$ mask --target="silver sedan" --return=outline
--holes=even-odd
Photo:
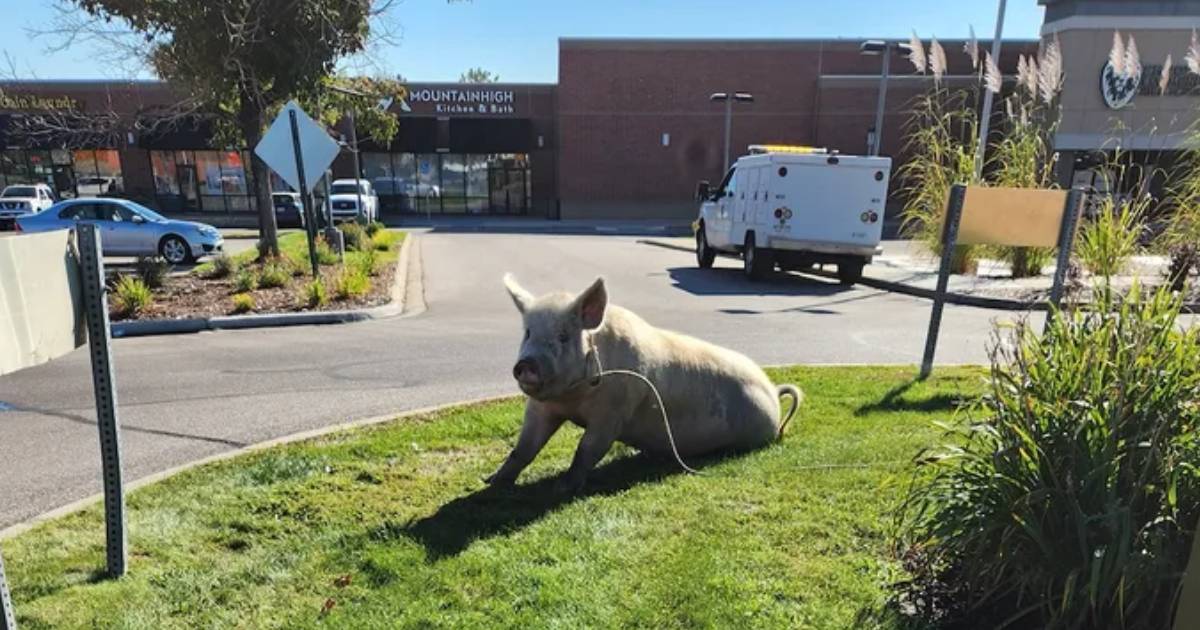
[[[16,230],[24,232],[40,232],[71,228],[77,223],[93,223],[99,228],[103,253],[112,256],[160,256],[172,264],[189,263],[202,256],[222,253],[224,241],[217,229],[207,224],[169,219],[144,206],[128,200],[112,198],[91,198],[64,201],[36,214],[19,217]]]

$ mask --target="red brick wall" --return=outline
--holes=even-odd
[[[858,54],[858,41],[567,40],[559,42],[559,188],[564,218],[689,218],[696,212],[692,198],[698,179],[720,180],[723,158],[724,103],[708,101],[709,94],[720,91],[749,91],[755,96],[754,104],[734,103],[731,150],[734,160],[755,142],[817,145],[847,153],[865,153],[868,129],[874,125],[880,58]],[[889,82],[883,149],[884,155],[899,153],[907,104],[925,88],[921,80],[899,79]],[[970,74],[970,64],[960,42],[946,42],[951,74]],[[1002,69],[1016,68],[1016,54],[1036,45],[1024,42],[1009,46],[1001,61]],[[912,66],[897,55],[891,62],[893,75],[912,75]],[[670,133],[670,146],[662,146],[662,133]],[[862,79],[849,79],[838,75],[860,75]]]

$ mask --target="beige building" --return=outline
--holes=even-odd
[[[1063,183],[1092,184],[1086,156],[1090,151],[1120,148],[1130,152],[1133,161],[1169,167],[1192,135],[1200,108],[1200,76],[1190,72],[1184,62],[1194,29],[1200,29],[1200,0],[1040,0],[1046,11],[1042,34],[1044,39],[1057,38],[1063,50],[1065,82],[1062,104],[1062,119],[1056,139],[1056,147],[1061,153],[1060,165]],[[1141,73],[1117,74],[1108,60],[1116,31],[1124,43],[1133,40],[1140,55]],[[1169,54],[1172,62],[1165,92],[1160,85],[1164,64]]]

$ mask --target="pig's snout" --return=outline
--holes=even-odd
[[[537,362],[531,359],[519,359],[512,369],[513,376],[517,381],[522,390],[529,392],[536,391],[541,385],[541,377]]]

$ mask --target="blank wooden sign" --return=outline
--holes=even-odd
[[[1052,248],[1058,246],[1067,198],[1067,190],[1053,190],[968,186],[966,190],[961,220],[957,237],[957,245],[992,245],[1038,247]]]

